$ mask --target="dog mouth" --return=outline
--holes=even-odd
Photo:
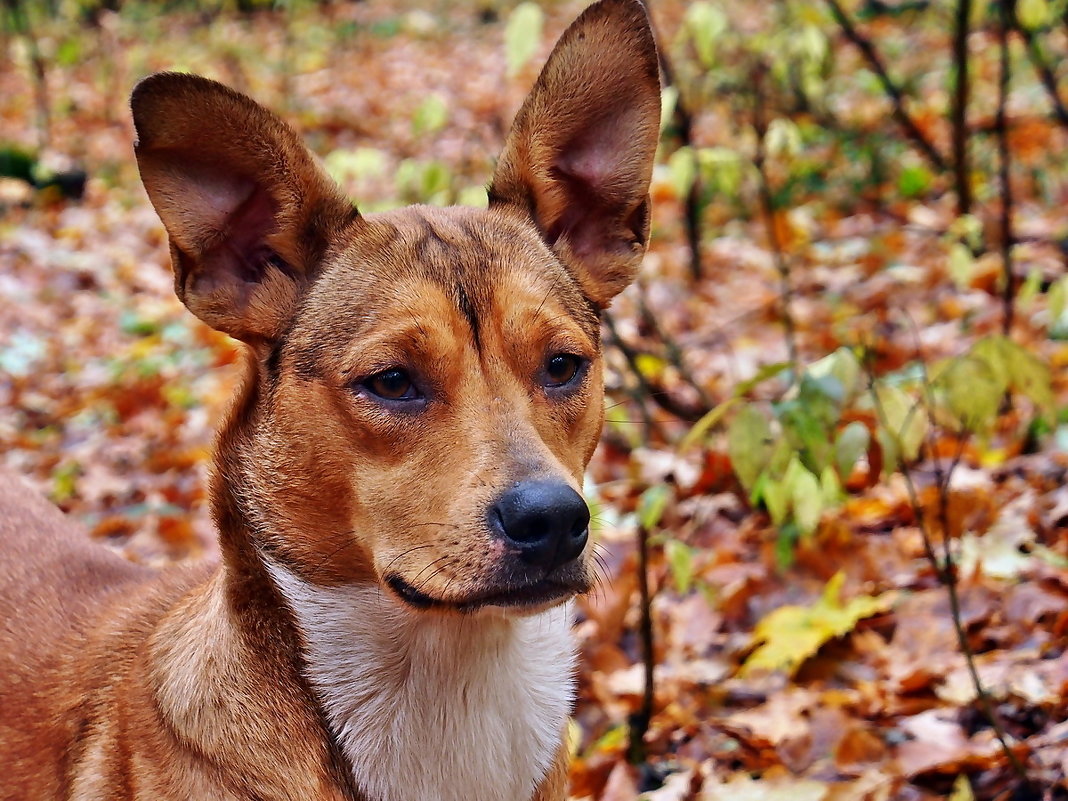
[[[390,589],[406,604],[419,610],[449,610],[463,612],[471,612],[487,607],[501,607],[518,611],[546,608],[588,590],[583,583],[576,581],[554,580],[547,577],[535,582],[514,587],[503,588],[456,599],[445,599],[437,598],[413,587],[397,575],[390,575],[385,580]]]

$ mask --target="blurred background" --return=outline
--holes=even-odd
[[[583,664],[571,740],[575,799],[862,801],[866,799],[1068,799],[1068,304],[1068,0],[779,0],[768,2],[650,0],[665,80],[662,140],[653,181],[653,240],[640,277],[604,319],[609,370],[604,441],[588,473],[601,582],[578,610]],[[158,564],[208,557],[215,548],[203,487],[212,434],[238,378],[239,346],[196,321],[174,298],[165,236],[136,176],[127,96],[138,79],[159,69],[197,71],[251,95],[294,126],[364,213],[410,203],[483,205],[495,158],[512,118],[555,40],[585,2],[221,0],[0,0],[0,462],[28,478],[98,538],[135,560]]]

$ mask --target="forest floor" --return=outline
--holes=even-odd
[[[923,176],[904,144],[886,188],[838,174],[832,186],[807,189],[776,217],[778,248],[770,241],[747,170],[736,203],[712,202],[705,208],[701,278],[691,277],[677,180],[666,151],[654,177],[654,234],[641,278],[612,309],[606,436],[588,472],[603,580],[580,604],[577,630],[582,657],[573,739],[572,793],[575,799],[862,801],[868,799],[1068,799],[1068,341],[1056,329],[1050,288],[1064,272],[1065,132],[1055,125],[1020,124],[1016,257],[1024,280],[1011,337],[1051,375],[1046,423],[1026,397],[1004,407],[981,437],[944,436],[935,419],[908,471],[880,470],[873,445],[845,469],[838,491],[800,535],[739,483],[722,423],[683,443],[696,417],[734,397],[766,410],[791,399],[788,377],[772,367],[788,359],[778,264],[790,263],[789,307],[800,361],[809,364],[841,348],[867,348],[869,370],[886,376],[961,354],[1002,326],[997,248],[964,258],[949,178]],[[188,315],[174,295],[165,235],[137,179],[127,97],[137,78],[164,68],[198,71],[248,93],[295,125],[364,211],[422,199],[478,200],[510,121],[556,36],[583,4],[570,0],[546,4],[545,31],[531,60],[510,76],[504,67],[507,12],[491,3],[297,4],[289,11],[157,14],[146,2],[95,19],[40,20],[35,34],[49,66],[50,163],[66,158],[89,173],[84,199],[73,201],[0,180],[0,462],[29,478],[98,537],[137,561],[159,564],[210,557],[215,549],[203,482],[213,433],[237,381],[239,346]],[[0,146],[38,147],[34,93],[25,40],[7,35],[0,67]],[[649,536],[656,693],[641,766],[627,761],[629,728],[644,694],[638,570],[639,527]],[[838,110],[856,125],[887,125],[889,107],[855,53],[832,30]],[[733,106],[710,101],[695,118],[693,141],[724,156],[721,178],[735,168],[732,154],[754,152],[750,129],[731,116]],[[899,59],[914,59],[920,91],[935,93],[933,50],[946,47],[936,22],[881,31]],[[924,537],[954,557],[961,627],[1007,748],[1001,745],[974,688],[941,574],[927,557]],[[662,42],[677,43],[686,3],[653,3]],[[981,185],[974,218],[984,231],[996,227],[997,188]],[[949,149],[949,135],[941,121],[921,120],[938,146]],[[977,125],[994,111],[988,94],[977,94]],[[1040,92],[1020,100],[1021,118],[1041,103]],[[816,149],[810,159],[849,159],[847,152]],[[977,72],[989,85],[992,67],[984,60]],[[651,404],[649,386],[669,400]]]

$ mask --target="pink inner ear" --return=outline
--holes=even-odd
[[[547,238],[551,243],[565,236],[576,256],[586,257],[629,249],[629,242],[620,242],[620,232],[628,227],[629,219],[620,219],[634,200],[627,195],[628,178],[633,169],[627,162],[631,151],[628,139],[628,113],[614,109],[610,114],[585,129],[562,149],[551,171],[559,187],[563,188],[566,200],[559,216],[546,230]]]
[[[632,156],[632,143],[627,139],[633,129],[633,114],[624,109],[613,109],[608,114],[587,127],[563,148],[557,162],[557,168],[562,172],[586,184],[595,197],[601,199],[603,204],[610,206],[620,202],[621,198],[613,197],[613,190],[630,176],[632,169],[625,161]]]
[[[214,165],[199,164],[187,162],[176,167],[181,171],[173,177],[175,191],[182,193],[183,216],[201,236],[217,234],[225,228],[229,219],[250,197],[257,187],[254,182]]]
[[[200,253],[202,260],[211,268],[197,278],[203,286],[219,286],[236,281],[249,283],[260,281],[267,261],[279,262],[266,243],[266,238],[277,229],[277,205],[263,186],[224,167],[186,162],[174,190],[182,193],[184,231],[176,238],[187,252]]]

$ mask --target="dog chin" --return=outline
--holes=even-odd
[[[465,614],[484,612],[496,615],[520,617],[534,615],[565,603],[576,595],[588,591],[588,586],[585,581],[569,577],[565,580],[544,578],[540,581],[513,587],[492,587],[483,592],[473,592],[467,595],[454,598],[439,598],[415,588],[398,576],[390,576],[384,581],[391,591],[408,607],[422,611],[453,612]]]

